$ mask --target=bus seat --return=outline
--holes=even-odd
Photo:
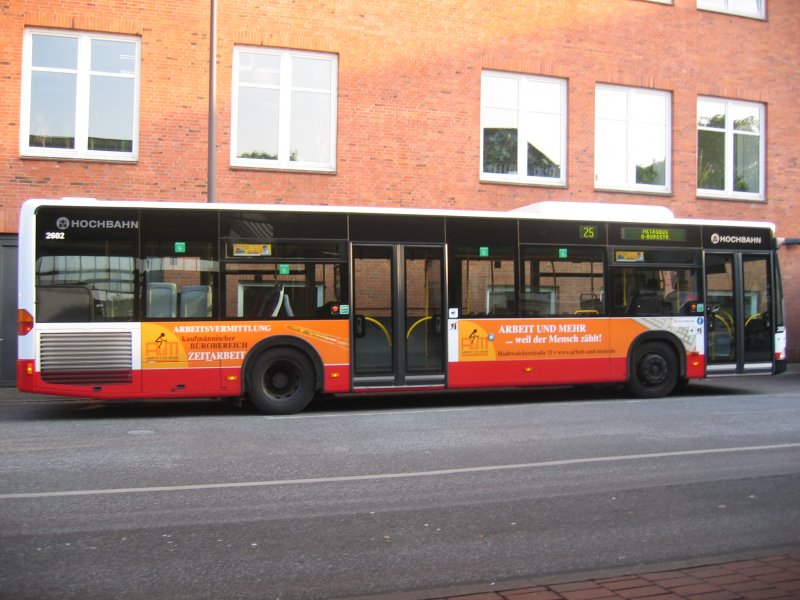
[[[262,319],[271,316],[271,313],[279,299],[280,290],[276,287],[263,285],[259,285],[253,289],[252,294],[245,297],[245,301],[244,310],[242,316],[249,319]]]
[[[146,316],[149,318],[175,318],[177,314],[177,292],[175,283],[161,282],[147,283],[146,300]]]
[[[295,317],[294,311],[291,305],[290,299],[288,294],[286,294],[284,289],[284,295],[282,304],[282,308],[288,317]]]
[[[272,299],[272,302],[269,307],[268,315],[276,319],[282,311],[287,317],[293,317],[294,313],[288,296],[283,285],[281,285],[276,288],[278,292],[277,296]]]
[[[211,287],[208,285],[186,285],[181,288],[180,301],[180,317],[201,318],[212,316],[212,300]]]

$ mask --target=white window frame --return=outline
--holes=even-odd
[[[724,160],[725,172],[724,190],[717,190],[697,187],[697,197],[755,201],[765,201],[765,179],[766,173],[765,166],[766,144],[766,106],[762,103],[736,100],[714,97],[698,96],[697,131],[705,130],[720,131],[720,128],[704,128],[699,125],[699,105],[701,101],[724,103],[726,107],[726,114],[724,134],[725,138]],[[735,190],[734,172],[735,170],[734,135],[757,135],[744,131],[734,130],[734,120],[730,117],[731,109],[737,107],[757,108],[759,113],[759,130],[757,134],[759,138],[759,178],[760,188],[758,192],[744,192]],[[699,169],[699,146],[696,151],[697,157],[695,166]]]
[[[600,190],[661,194],[671,194],[672,188],[672,95],[669,91],[604,84],[596,84],[595,96],[595,189]],[[647,124],[652,125],[661,123],[649,123],[645,121],[636,121],[633,116],[634,112],[632,105],[641,97],[656,96],[664,100],[665,111],[663,124],[665,145],[664,150],[664,185],[636,183],[636,161],[630,150],[636,146],[637,136],[642,135],[637,125]],[[610,150],[605,145],[606,140],[601,139],[599,123],[612,120],[625,125],[625,155],[624,159],[625,169],[624,179],[619,180],[606,178],[599,173],[599,157]],[[605,90],[627,94],[626,114],[623,119],[601,119],[598,113],[599,92]]]
[[[766,20],[766,0],[756,0],[757,4],[757,8],[755,12],[749,11],[738,10],[736,6],[731,4],[737,0],[697,0],[697,9],[704,10],[763,20]]]
[[[483,70],[482,75],[479,172],[481,182],[510,183],[557,187],[565,187],[567,183],[567,79],[488,70]],[[495,77],[512,79],[518,83],[518,95],[516,99],[510,99],[516,106],[517,120],[516,124],[517,134],[517,173],[507,174],[484,172],[484,130],[486,126],[485,111],[494,107],[486,101],[483,86],[484,77]],[[529,130],[533,114],[547,114],[559,117],[561,151],[559,158],[560,177],[527,176],[527,154],[528,140],[524,133]],[[559,112],[530,110],[533,92],[532,87],[539,83],[560,86],[560,103]]]
[[[141,39],[137,36],[38,28],[25,28],[23,43],[22,82],[20,120],[20,154],[25,157],[32,157],[123,162],[134,162],[138,160],[139,148],[140,95],[141,69]],[[76,74],[75,148],[71,149],[30,146],[31,93],[32,71]],[[88,149],[90,113],[89,103],[91,79],[92,75],[127,78],[134,79],[133,115],[132,148],[130,152],[92,150]],[[77,69],[65,69],[33,67],[33,35],[48,35],[78,39]],[[93,40],[104,40],[131,43],[135,45],[135,72],[131,74],[111,74],[103,72],[94,73],[91,69],[91,44]]]
[[[259,169],[333,173],[336,169],[337,126],[338,82],[338,58],[336,54],[264,47],[244,46],[235,46],[233,57],[230,166]],[[237,156],[238,145],[239,91],[239,67],[241,53],[252,53],[277,56],[280,58],[280,85],[245,83],[244,86],[279,90],[278,155],[277,159],[246,158]],[[292,59],[297,57],[329,61],[331,65],[330,112],[330,139],[329,160],[322,162],[315,162],[292,160],[291,141],[292,91],[304,91],[304,88],[292,86]],[[320,93],[320,89],[312,89],[315,93]]]

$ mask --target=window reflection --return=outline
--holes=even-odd
[[[316,170],[333,170],[335,157],[336,79],[337,62],[335,56],[289,50],[234,48],[234,90],[232,118],[233,139],[231,161],[234,166],[279,168],[306,168]]]
[[[760,131],[764,106],[758,104],[716,99],[698,99],[697,109],[698,141],[697,185],[699,190],[715,191],[725,195],[734,196],[739,193],[762,196],[763,145],[764,141]]]
[[[615,86],[598,86],[596,90],[596,135],[595,158],[596,181],[599,187],[614,189],[651,189],[659,191],[668,191],[670,165],[668,159],[671,142],[671,123],[670,92]]]
[[[32,39],[32,67],[60,69],[77,69],[78,45],[78,38],[54,35],[33,34]]]
[[[27,155],[50,156],[74,158],[99,158],[95,153],[101,152],[113,159],[131,159],[135,154],[139,45],[138,38],[75,32],[69,35],[28,30],[24,42],[30,49],[31,62],[24,66],[26,83],[29,87],[29,105],[22,110],[29,115],[24,124],[23,136],[27,141]],[[89,98],[79,105],[77,98]]]
[[[90,150],[125,152],[131,152],[133,147],[134,121],[134,80],[114,77],[92,76],[90,90],[89,131],[88,146]]]
[[[31,76],[31,101],[29,131],[29,146],[35,147],[75,149],[75,119],[77,79],[76,74],[43,72],[33,72]]]
[[[564,165],[566,142],[566,119],[565,114],[566,82],[559,79],[502,73],[484,72],[481,81],[482,170],[485,179],[496,181],[518,181],[534,183],[560,183],[565,180]]]

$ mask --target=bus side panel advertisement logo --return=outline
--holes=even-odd
[[[311,344],[319,353],[324,364],[345,364],[349,362],[348,321],[337,320],[322,323],[318,321],[308,322],[301,321],[261,323],[210,324],[206,322],[161,323],[149,322],[142,324],[142,369],[200,367],[211,366],[236,367],[241,365],[247,353],[253,346],[266,337],[277,335],[289,335],[303,339]]]

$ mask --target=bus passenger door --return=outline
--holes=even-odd
[[[769,373],[773,372],[773,324],[770,256],[765,254],[753,254],[741,252],[725,253],[707,253],[705,260],[706,283],[707,367],[708,374]]]
[[[443,247],[389,244],[385,245],[353,245],[353,388],[387,388],[440,386],[444,384],[445,357],[442,307],[444,306],[443,265]]]

